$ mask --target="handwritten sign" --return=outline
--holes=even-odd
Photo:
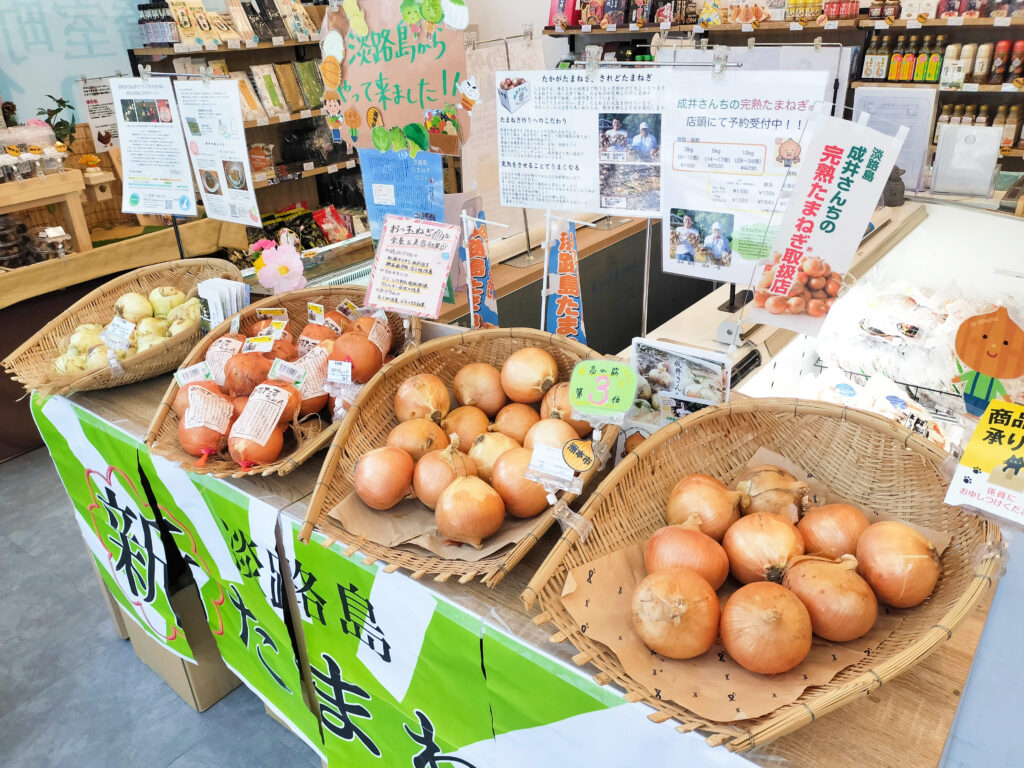
[[[572,372],[569,391],[573,417],[588,421],[592,424],[621,424],[624,415],[633,405],[637,391],[638,379],[635,369],[629,364],[607,360],[587,360],[577,364]]]
[[[367,291],[367,306],[435,320],[439,314],[445,285],[460,242],[461,227],[404,217],[389,214],[385,217]]]

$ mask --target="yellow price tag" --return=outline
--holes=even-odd
[[[567,465],[575,471],[582,472],[589,470],[594,466],[595,457],[592,440],[575,439],[568,442],[562,447],[562,456]]]

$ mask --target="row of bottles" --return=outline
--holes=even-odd
[[[944,35],[939,35],[933,47],[931,35],[924,36],[923,42],[918,46],[918,36],[912,35],[908,44],[904,35],[899,35],[895,47],[890,50],[890,36],[885,36],[879,45],[879,36],[874,34],[864,56],[861,79],[865,81],[875,81],[933,83],[939,82],[946,47]]]
[[[142,44],[147,47],[157,47],[170,46],[180,41],[177,25],[166,1],[138,5],[139,18],[138,22]]]
[[[1008,110],[1006,105],[999,105],[990,124],[990,108],[988,104],[977,105],[973,104],[946,104],[943,107],[937,120],[934,141],[936,143],[947,125],[968,125],[1002,127],[1001,147],[1008,149],[1015,148],[1024,149],[1024,138],[1020,137],[1021,127],[1020,105],[1013,105]]]
[[[987,43],[977,44],[973,43],[961,44],[957,43],[947,46],[945,53],[946,61],[959,61],[962,65],[965,76],[964,81],[969,83],[988,84],[1001,84],[1005,82],[1011,82],[1016,78],[1024,76],[1024,39],[1013,42],[1009,40],[1001,40],[996,43]]]

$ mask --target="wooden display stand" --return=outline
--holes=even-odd
[[[60,209],[68,234],[72,237],[72,249],[79,253],[91,250],[92,244],[81,201],[81,193],[86,189],[82,172],[72,169],[60,173],[18,182],[7,183],[0,186],[0,215],[51,205],[56,205]]]

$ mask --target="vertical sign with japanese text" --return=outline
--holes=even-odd
[[[581,284],[579,273],[578,248],[575,222],[556,218],[551,225],[553,238],[548,250],[546,274],[547,286],[545,331],[573,339],[585,345],[586,337],[583,315]]]
[[[386,153],[375,149],[359,148],[359,162],[372,239],[380,240],[384,217],[390,214],[428,221],[443,221],[445,216],[442,158],[440,154],[431,152],[417,153],[414,158],[408,151]]]
[[[486,216],[482,210],[476,220],[466,219],[474,228],[468,233],[466,250],[469,272],[467,287],[469,297],[470,321],[470,328],[493,328],[499,325],[497,303],[489,256],[489,243],[487,226],[484,220]]]

